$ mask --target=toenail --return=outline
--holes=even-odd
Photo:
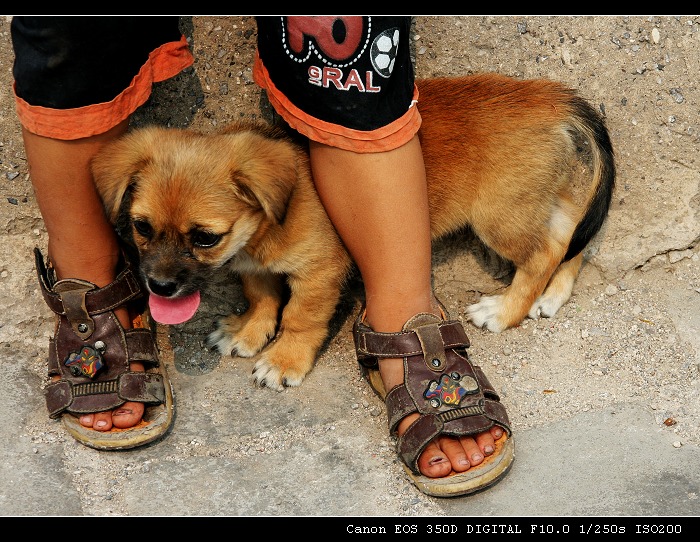
[[[472,460],[475,462],[479,462],[483,460],[483,456],[482,455],[477,453],[472,455]]]
[[[466,458],[462,458],[464,459],[460,459],[458,462],[459,465],[470,465],[470,461]]]
[[[94,425],[97,427],[102,428],[107,426],[107,422],[105,421],[99,421]]]
[[[494,450],[493,446],[489,445],[488,445],[484,447],[484,453],[487,455],[493,454]]]

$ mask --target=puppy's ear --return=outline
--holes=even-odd
[[[260,207],[268,218],[277,224],[284,220],[290,199],[298,183],[298,175],[308,175],[308,158],[302,150],[287,139],[274,139],[251,133],[245,144],[240,147],[241,153],[231,165],[231,177],[239,197],[254,207]]]
[[[101,148],[91,162],[92,171],[95,183],[109,219],[116,224],[128,198],[130,187],[138,182],[138,173],[149,163],[154,142],[150,130],[145,129],[127,134]]]

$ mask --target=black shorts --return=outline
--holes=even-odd
[[[256,17],[258,28],[258,52],[253,74],[257,83],[266,90],[271,103],[290,126],[313,140],[358,152],[373,152],[396,148],[411,139],[420,126],[420,116],[415,105],[418,98],[410,55],[410,17],[336,16],[302,17],[296,16],[280,17]]]
[[[264,89],[276,110],[292,127],[313,140],[358,152],[373,152],[397,148],[412,138],[420,127],[420,116],[415,105],[418,98],[409,51],[410,17],[325,16],[321,17],[258,17],[258,50],[254,67],[255,80]],[[11,27],[15,58],[14,68],[16,105],[19,118],[26,129],[39,135],[60,139],[76,139],[105,132],[129,116],[149,98],[153,83],[172,77],[194,62],[186,40],[178,28],[178,17],[106,17],[13,17]]]
[[[186,40],[179,31],[179,17],[116,17],[22,17],[14,16],[11,23],[11,32],[15,58],[13,68],[15,97],[20,121],[31,132],[60,139],[75,139],[106,131],[126,118],[148,99],[153,83],[172,77],[193,62]]]

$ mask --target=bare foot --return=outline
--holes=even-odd
[[[115,410],[111,411],[82,415],[79,419],[81,425],[99,431],[109,431],[114,427],[122,429],[133,427],[139,424],[142,418],[144,410],[144,403],[127,402]]]
[[[418,459],[418,466],[421,473],[426,476],[434,478],[444,477],[453,472],[463,472],[483,462],[486,457],[494,453],[495,449],[495,442],[505,433],[500,426],[494,426],[488,431],[479,434],[474,437],[458,437],[440,436],[427,445]],[[403,382],[403,361],[399,359],[380,360],[379,366],[382,380],[387,391]],[[398,425],[398,434],[402,435],[411,424],[420,416],[416,413],[405,417]]]
[[[144,403],[132,402],[126,402],[115,410],[82,415],[79,419],[81,425],[99,431],[109,431],[114,427],[122,429],[133,427],[139,424],[143,416],[145,408]],[[143,364],[135,362],[130,365],[131,371],[144,371]]]

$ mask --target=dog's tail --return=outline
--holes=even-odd
[[[564,261],[568,260],[580,253],[601,228],[608,214],[615,182],[615,168],[613,148],[608,131],[603,118],[588,102],[577,96],[572,96],[573,114],[572,129],[582,135],[590,148],[592,163],[592,195],[585,213],[574,231]]]

